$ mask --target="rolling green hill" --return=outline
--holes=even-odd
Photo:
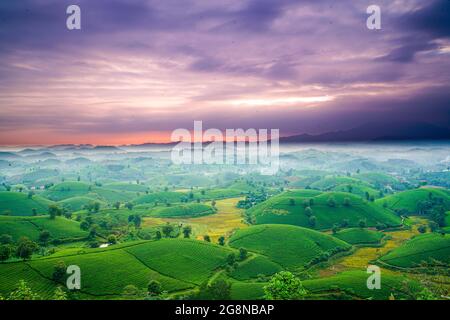
[[[61,201],[69,198],[76,197],[85,196],[91,191],[92,187],[88,184],[81,182],[64,182],[56,185],[45,191],[42,196],[49,199],[53,201]]]
[[[29,216],[33,215],[33,209],[36,209],[37,214],[42,214],[47,213],[48,207],[52,202],[37,195],[33,195],[30,199],[27,194],[23,193],[15,192],[0,192],[0,215],[4,215],[7,214],[15,216]]]
[[[334,224],[342,224],[346,219],[349,227],[357,226],[360,220],[366,220],[368,226],[374,226],[378,223],[382,223],[388,226],[396,226],[401,224],[401,220],[392,212],[373,203],[365,201],[358,196],[346,193],[333,192],[323,193],[310,193],[309,190],[300,190],[296,191],[288,191],[273,197],[255,206],[246,212],[258,224],[289,224],[320,229],[328,229],[332,228]],[[304,201],[309,201],[311,198],[314,204],[310,205],[312,211],[312,215],[316,217],[316,223],[312,225],[305,209]],[[336,205],[332,206],[328,202],[332,199]],[[346,197],[349,205],[345,205]]]
[[[115,183],[111,183],[103,185],[103,188],[120,191],[135,192],[144,192],[148,190],[149,189],[147,186],[139,184],[133,183],[117,182],[113,182]]]
[[[379,244],[384,236],[383,232],[379,232],[371,230],[359,228],[351,228],[349,229],[345,229],[338,232],[334,235],[335,237],[353,245],[364,244]]]
[[[413,298],[403,291],[405,277],[401,276],[388,274],[384,273],[382,276],[381,288],[376,290],[371,290],[367,288],[367,282],[368,274],[364,271],[348,271],[329,277],[309,280],[305,280],[303,283],[304,287],[310,292],[314,294],[329,294],[344,293],[349,296],[346,298],[355,297],[365,299],[388,300],[392,292],[395,299],[409,299]],[[411,289],[414,291],[418,290],[419,286],[416,282],[411,282]]]
[[[109,189],[92,185],[82,182],[64,182],[56,185],[45,191],[42,195],[44,197],[54,201],[61,201],[77,197],[85,197],[95,199],[106,202],[111,203],[118,201],[122,202],[129,201],[137,196],[136,192],[129,192],[121,190],[117,190]]]
[[[328,259],[332,255],[340,251],[344,251],[350,249],[350,245],[340,240],[313,230],[294,226],[282,225],[259,225],[237,231],[230,239],[229,243],[231,247],[238,248],[243,247],[250,251],[255,252],[267,257],[277,264],[290,269],[297,269],[306,267],[313,263]],[[255,270],[255,273],[259,271]]]
[[[45,298],[52,294],[57,283],[51,280],[54,266],[62,260],[66,265],[78,265],[82,271],[82,286],[81,293],[91,297],[112,298],[121,295],[125,286],[133,285],[140,289],[145,289],[150,280],[156,280],[160,282],[164,290],[171,292],[187,289],[201,283],[207,279],[220,267],[226,264],[226,256],[233,251],[228,248],[205,242],[186,239],[164,239],[157,241],[153,241],[130,243],[110,247],[106,249],[89,249],[79,250],[78,254],[70,254],[53,257],[40,258],[29,262],[19,262],[0,264],[0,277],[1,281],[0,294],[6,294],[14,289],[20,279],[25,279],[31,287]]]
[[[319,180],[315,182],[310,185],[311,188],[326,191],[346,192],[354,194],[365,198],[366,192],[371,196],[375,197],[379,197],[379,191],[370,184],[366,182],[352,177],[342,176],[337,176],[335,177],[326,177]]]
[[[133,200],[133,203],[137,205],[142,204],[154,204],[155,202],[162,203],[168,202],[171,203],[180,203],[182,198],[188,196],[184,193],[180,192],[164,191],[166,192],[156,192],[150,193],[146,195],[140,196]]]
[[[74,211],[78,211],[83,209],[83,207],[89,204],[94,201],[98,201],[97,199],[83,196],[72,197],[58,202],[59,206],[63,208],[69,208]],[[106,205],[106,203],[101,203],[102,207]]]
[[[442,188],[424,188],[409,190],[390,195],[380,199],[376,199],[376,203],[381,204],[386,203],[389,208],[393,210],[405,209],[410,213],[417,213],[417,205],[419,201],[429,199],[430,195],[436,198],[442,198],[445,206],[448,211],[450,208],[450,191]]]
[[[85,231],[81,230],[79,222],[61,217],[57,217],[53,220],[46,216],[36,217],[0,217],[0,234],[8,234],[12,236],[14,241],[17,241],[20,237],[25,236],[37,242],[40,233],[43,229],[49,231],[51,235],[51,239],[60,239],[62,240],[74,238],[85,238],[89,234]]]
[[[215,213],[215,209],[210,205],[195,203],[188,203],[190,204],[172,206],[170,207],[158,207],[152,210],[149,216],[168,218],[171,217],[195,217],[207,215]]]
[[[406,268],[413,268],[418,267],[423,262],[432,263],[436,260],[446,264],[450,264],[450,235],[448,234],[443,235],[435,233],[430,233],[417,236],[403,244],[403,245],[393,250],[380,258],[380,261],[392,266]]]

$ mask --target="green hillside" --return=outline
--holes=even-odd
[[[24,193],[14,192],[6,192],[2,191],[4,192],[0,192],[0,215],[5,215],[7,214],[15,216],[29,216],[33,215],[33,209],[36,209],[37,214],[42,214],[47,213],[48,207],[52,202],[37,195],[35,195],[30,198],[29,199],[28,194]]]
[[[342,224],[346,219],[349,227],[358,226],[359,220],[365,220],[368,226],[374,226],[378,223],[382,223],[388,226],[396,226],[401,224],[401,220],[393,212],[371,202],[367,202],[358,196],[346,193],[333,192],[321,193],[315,195],[307,196],[308,192],[302,190],[297,191],[288,191],[273,197],[255,206],[246,212],[258,224],[289,224],[318,229],[328,229],[332,228],[334,224]],[[304,202],[309,202],[310,198],[314,202],[308,205],[312,209],[312,214],[316,219],[315,224],[312,224],[308,215]],[[330,198],[334,204],[334,207],[330,203]]]
[[[283,270],[283,268],[278,264],[272,261],[268,258],[259,254],[254,256],[250,257],[240,263],[238,268],[234,269],[230,276],[238,280],[248,280],[253,278],[257,278],[260,274],[261,275],[269,276],[273,274]]]
[[[144,185],[133,183],[117,182],[113,182],[115,183],[111,183],[103,185],[103,188],[120,191],[135,192],[144,192],[148,191],[148,187]]]
[[[402,290],[404,286],[405,277],[383,273],[382,278],[380,290],[371,290],[367,288],[367,282],[368,274],[364,271],[348,271],[328,277],[310,280],[305,280],[303,283],[304,287],[310,292],[314,294],[333,294],[339,296],[343,293],[347,295],[347,299],[352,298],[366,299],[385,300],[389,299],[389,298],[392,293],[395,299],[411,299],[412,297],[407,294]],[[411,286],[414,291],[419,288],[417,282],[412,282]]]
[[[44,197],[54,201],[61,201],[69,198],[76,197],[85,196],[91,191],[92,187],[88,184],[81,182],[64,182],[56,185],[45,191],[42,195]]]
[[[351,228],[349,229],[345,229],[338,232],[334,235],[335,237],[353,245],[362,244],[379,244],[384,236],[383,232],[379,232],[371,230],[359,228]]]
[[[406,268],[411,268],[418,267],[423,262],[432,263],[438,261],[446,264],[450,264],[450,235],[448,234],[443,235],[435,233],[430,233],[417,236],[380,258],[380,261],[392,266]]]
[[[442,198],[445,206],[447,210],[450,209],[450,191],[445,189],[437,188],[418,188],[420,189],[409,190],[390,195],[380,199],[376,200],[376,203],[381,204],[387,203],[388,207],[393,210],[405,209],[410,213],[417,213],[417,204],[422,200],[426,200],[430,198],[430,194],[435,198]]]
[[[209,205],[197,203],[188,203],[190,204],[172,206],[170,207],[158,207],[152,210],[149,216],[168,218],[169,217],[195,217],[207,215],[215,213],[215,209]]]
[[[138,205],[141,204],[154,204],[155,202],[162,203],[168,202],[171,203],[180,203],[182,198],[188,196],[184,193],[180,192],[175,192],[167,191],[165,192],[156,192],[150,193],[146,195],[140,196],[133,200],[133,203]]]
[[[14,241],[17,241],[20,237],[25,236],[37,242],[40,233],[43,229],[49,231],[51,235],[51,239],[59,239],[63,240],[65,239],[84,238],[88,236],[87,232],[80,229],[80,224],[78,222],[61,217],[57,217],[53,220],[46,216],[36,217],[0,217],[0,234],[8,234],[12,236]]]
[[[281,225],[259,225],[237,231],[230,239],[229,243],[231,247],[238,248],[243,247],[250,251],[258,253],[267,257],[274,262],[286,268],[293,269],[303,268],[313,263],[328,259],[332,255],[340,251],[344,251],[349,249],[350,245],[340,240],[328,235],[312,230],[295,226]]]
[[[115,246],[105,249],[85,249],[76,255],[70,254],[64,256],[41,258],[24,263],[20,262],[0,264],[0,278],[2,282],[0,289],[0,294],[5,294],[13,290],[20,279],[25,279],[33,289],[48,298],[57,284],[51,280],[54,266],[62,260],[66,265],[78,265],[82,271],[82,286],[81,293],[93,297],[108,297],[121,296],[126,285],[132,285],[144,290],[150,280],[156,280],[160,282],[164,290],[171,292],[187,289],[201,283],[207,279],[221,266],[226,265],[226,257],[233,250],[209,243],[185,239],[163,239],[158,241],[130,243],[120,246]]]
[[[99,200],[93,198],[82,196],[78,196],[59,201],[58,204],[63,208],[69,208],[73,211],[78,211],[83,209],[83,207],[93,202],[93,201],[97,201]],[[101,203],[102,207],[103,206],[107,205],[105,203]]]
[[[64,182],[56,185],[45,191],[42,195],[44,197],[54,201],[61,201],[77,197],[85,197],[95,199],[106,202],[111,203],[118,201],[122,202],[129,201],[137,196],[136,192],[128,192],[121,190],[114,190],[87,184],[83,182]]]

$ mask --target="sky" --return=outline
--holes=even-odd
[[[369,1],[285,0],[176,0],[153,1],[146,0],[1,0],[0,5],[0,145],[60,144],[67,143],[122,144],[169,141],[171,131],[180,128],[192,129],[194,120],[202,120],[204,128],[280,129],[281,136],[305,133],[314,134],[353,128],[368,123],[426,123],[449,128],[450,121],[450,0],[373,0]],[[66,7],[76,3],[81,9],[81,30],[67,30],[66,25]],[[373,3],[381,7],[381,30],[369,30],[366,26],[366,8]]]

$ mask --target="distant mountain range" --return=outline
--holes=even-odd
[[[280,143],[325,142],[366,142],[389,141],[427,140],[450,140],[450,128],[446,128],[424,123],[404,124],[369,123],[351,129],[325,133],[316,135],[303,134],[285,137],[280,137]]]

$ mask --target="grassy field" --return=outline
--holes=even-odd
[[[430,194],[436,198],[442,198],[444,202],[444,206],[448,209],[450,209],[450,193],[448,190],[440,188],[423,188],[409,190],[390,195],[380,199],[377,199],[375,202],[381,205],[386,203],[389,208],[393,210],[398,209],[406,209],[410,213],[417,213],[417,205],[419,201],[429,199]]]
[[[169,218],[196,217],[203,216],[213,214],[217,211],[211,206],[206,204],[196,203],[188,203],[188,204],[172,206],[170,207],[157,207],[151,210],[147,215],[152,217]]]
[[[8,192],[4,191],[0,193],[0,215],[5,215],[7,214],[15,216],[29,216],[33,215],[33,209],[36,209],[37,214],[43,214],[48,212],[48,206],[53,202],[36,195],[32,196],[32,198],[28,198],[28,194],[24,193],[14,192]]]
[[[325,260],[334,253],[350,249],[350,245],[329,235],[308,229],[294,226],[282,225],[261,225],[239,230],[231,237],[229,243],[231,247],[238,248],[243,247],[250,251],[258,253],[267,257],[274,262],[286,268],[294,270],[304,268],[316,261],[313,259],[328,255]]]
[[[120,296],[127,285],[133,285],[141,289],[145,288],[150,280],[160,281],[165,291],[174,292],[190,288],[201,283],[211,277],[216,270],[226,264],[226,258],[232,249],[200,241],[185,239],[163,239],[158,241],[154,241],[131,243],[110,247],[106,249],[84,249],[77,252],[72,251],[62,252],[57,256],[37,259],[27,262],[16,262],[0,264],[0,277],[2,281],[0,292],[4,294],[13,290],[20,279],[25,279],[34,290],[46,296],[52,293],[57,283],[52,280],[53,267],[62,260],[66,265],[78,265],[82,271],[82,293],[97,297]]]
[[[427,234],[419,235],[406,242],[401,246],[393,250],[380,258],[380,261],[394,267],[409,268],[418,268],[423,261],[434,265],[434,261],[438,261],[446,264],[450,264],[450,235],[447,234],[443,235],[435,233]]]
[[[349,299],[354,298],[359,299],[388,300],[392,293],[395,299],[400,299],[411,298],[403,289],[403,284],[406,279],[404,276],[388,274],[383,273],[381,288],[378,290],[371,290],[367,288],[367,282],[368,274],[364,271],[347,271],[333,276],[310,280],[307,280],[303,282],[304,287],[310,292],[316,295],[322,295],[324,299],[328,295],[333,294],[335,298],[339,297]],[[413,288],[417,288],[417,283],[413,281]],[[342,297],[343,292],[345,295]]]
[[[236,208],[237,202],[243,198],[230,198],[232,199],[216,200],[216,206],[217,212],[214,214],[200,217],[188,218],[157,218],[147,217],[143,219],[143,227],[152,227],[164,224],[168,222],[173,223],[181,223],[185,225],[190,225],[193,229],[193,236],[201,240],[205,234],[209,235],[212,241],[216,243],[220,236],[224,236],[228,237],[234,230],[245,228],[248,226],[242,222],[242,214],[243,210]]]
[[[150,193],[147,195],[140,196],[133,200],[133,203],[137,205],[144,204],[153,204],[157,202],[161,204],[166,202],[171,203],[180,203],[182,198],[187,196],[187,193],[168,191],[162,192],[154,192]]]
[[[132,200],[133,198],[137,197],[137,193],[121,190],[109,189],[92,185],[82,182],[62,182],[54,186],[42,193],[42,196],[53,201],[61,201],[71,199],[69,198],[84,197],[91,198],[109,203],[113,203],[117,201],[123,202]]]
[[[232,277],[238,280],[248,280],[254,278],[256,278],[260,275],[268,276],[283,270],[283,268],[278,264],[272,261],[268,258],[264,256],[260,255],[253,255],[240,263],[238,268],[233,270],[231,274]]]
[[[59,239],[82,238],[87,237],[88,233],[80,229],[80,223],[73,220],[69,220],[62,217],[57,217],[53,220],[46,216],[44,217],[0,217],[0,234],[8,234],[12,236],[15,241],[24,236],[28,237],[34,241],[38,241],[39,234],[42,230],[46,230],[50,232],[52,239]]]
[[[107,204],[94,198],[92,198],[84,196],[75,196],[77,197],[72,197],[58,202],[59,206],[63,208],[67,208],[71,210],[76,211],[82,210],[85,206],[95,201],[100,203],[101,207],[105,207],[106,205]]]
[[[359,228],[352,228],[348,229],[345,229],[338,232],[333,236],[344,241],[351,244],[356,245],[368,244],[370,245],[379,244],[384,236],[383,232],[377,232],[377,231]]]
[[[316,229],[328,229],[332,228],[334,224],[341,224],[344,220],[348,220],[348,226],[351,227],[357,226],[360,220],[365,220],[368,226],[374,226],[378,223],[382,223],[388,226],[396,226],[401,224],[401,220],[394,213],[375,204],[363,200],[358,196],[347,193],[335,192],[331,192],[316,194],[307,190],[299,190],[297,191],[288,191],[273,197],[264,202],[259,204],[248,210],[248,214],[254,217],[257,224],[288,224],[306,227],[312,227]],[[312,210],[312,215],[316,217],[316,224],[312,226],[303,204],[304,201],[309,201],[311,198],[314,203],[310,206]],[[335,203],[334,207],[329,205],[329,199],[333,199]],[[350,203],[346,206],[344,203],[346,198]],[[294,204],[290,203],[293,199]]]

